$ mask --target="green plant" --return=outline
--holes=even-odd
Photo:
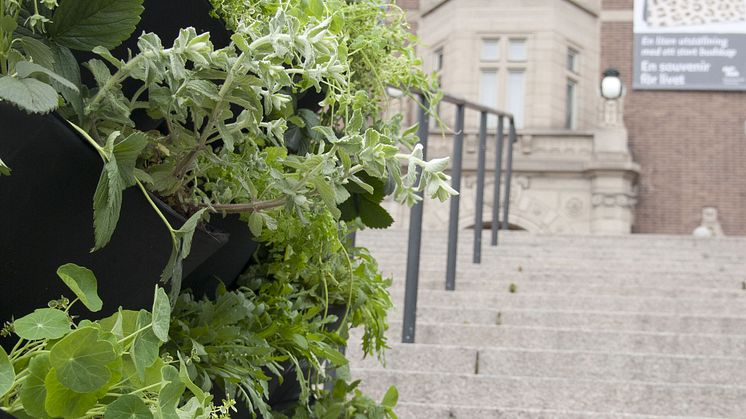
[[[397,417],[393,410],[398,400],[398,393],[395,387],[391,386],[379,403],[363,394],[357,387],[361,381],[356,381],[349,383],[344,380],[340,379],[335,381],[331,391],[322,391],[310,411],[300,408],[296,410],[294,418],[301,419],[311,418],[338,419],[396,419]]]
[[[37,1],[19,0],[1,0],[0,5],[0,102],[5,101],[31,113],[47,113],[58,108],[60,94],[79,116],[83,113],[80,95],[80,73],[71,49],[89,51],[97,45],[112,48],[131,35],[142,11],[142,0],[113,1],[109,0],[91,0],[84,2],[48,0]],[[0,158],[0,175],[10,175],[10,170]]]
[[[183,359],[174,360],[168,355],[160,356],[159,350],[168,337],[171,308],[163,288],[156,288],[152,310],[129,311],[120,309],[117,313],[100,321],[78,320],[69,313],[78,301],[94,313],[100,311],[103,303],[98,296],[96,279],[91,270],[72,264],[59,267],[58,274],[77,297],[71,301],[63,297],[51,303],[49,308],[43,308],[7,324],[3,331],[4,335],[15,334],[19,339],[9,354],[0,346],[0,410],[19,417],[106,418],[208,418],[227,413],[226,408],[214,408],[211,395],[204,392],[189,380]]]
[[[65,0],[2,0],[0,4],[0,100],[9,102],[31,113],[47,113],[58,108],[60,94],[77,112],[82,113],[79,88],[80,80],[78,65],[70,50],[91,51],[94,47],[113,48],[130,36],[139,20],[142,9],[142,0],[91,0],[84,2]]]

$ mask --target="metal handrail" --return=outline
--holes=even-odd
[[[470,109],[480,112],[476,208],[475,215],[474,234],[473,263],[481,263],[481,255],[487,132],[488,115],[498,116],[498,124],[496,136],[495,177],[491,234],[491,246],[498,246],[498,233],[500,194],[500,186],[503,169],[502,165],[504,142],[504,120],[507,119],[509,124],[508,135],[507,159],[505,171],[505,200],[501,225],[503,230],[507,230],[509,226],[510,189],[513,169],[513,145],[516,140],[516,132],[513,114],[495,109],[454,96],[445,94],[441,101],[456,105],[456,115],[452,161],[452,187],[460,193],[462,170],[465,110]],[[410,218],[403,320],[402,343],[414,343],[415,337],[417,301],[424,201],[422,200],[412,207]],[[460,194],[451,198],[450,206],[446,278],[445,290],[455,290],[456,268],[458,245],[458,227],[460,204]],[[424,95],[416,93],[420,99],[418,136],[423,148],[423,158],[427,159],[427,147],[429,128],[428,104]],[[421,169],[417,168],[417,178],[421,177]]]

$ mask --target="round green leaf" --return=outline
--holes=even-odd
[[[45,380],[51,368],[48,354],[41,354],[31,359],[28,368],[29,374],[24,381],[20,391],[20,395],[21,401],[25,410],[30,416],[38,418],[47,418],[49,417],[45,409],[45,403],[47,392],[45,385]]]
[[[15,378],[15,373],[13,365],[4,349],[0,345],[0,397],[4,396],[7,392],[12,389]]]
[[[58,275],[75,294],[87,308],[93,312],[99,312],[102,308],[102,301],[98,295],[97,290],[97,281],[95,276],[91,270],[74,264],[66,264],[57,269]]]
[[[61,383],[58,379],[58,373],[55,369],[51,369],[45,380],[45,385],[47,393],[44,406],[49,415],[53,417],[61,417],[67,419],[84,417],[87,411],[95,406],[97,399],[95,394],[86,392],[80,393],[73,391]]]
[[[152,329],[155,335],[163,342],[167,342],[171,315],[170,301],[163,288],[157,286],[155,294],[154,302],[152,310]]]
[[[92,327],[86,327],[75,331],[57,343],[51,351],[50,360],[52,367],[57,370],[57,377],[60,383],[72,390],[79,393],[93,392],[99,389],[109,381],[111,374],[106,365],[117,357],[113,344],[104,340],[99,340],[99,331]]]
[[[71,331],[71,323],[68,315],[61,310],[50,308],[38,309],[34,312],[19,319],[14,322],[15,333],[22,338],[27,340],[56,339],[63,337]]]
[[[153,415],[144,402],[139,397],[132,395],[124,395],[108,406],[103,419],[152,419]]]
[[[146,369],[149,367],[157,360],[159,353],[161,342],[154,333],[152,327],[137,334],[130,349],[130,355],[135,366],[139,378],[144,380]],[[141,310],[138,316],[137,322],[138,330],[152,323],[152,316],[145,310]]]

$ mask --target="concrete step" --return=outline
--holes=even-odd
[[[665,313],[647,313],[595,311],[516,309],[456,308],[419,304],[417,308],[417,321],[429,323],[443,323],[541,327],[572,328],[595,330],[608,330],[650,332],[693,333],[746,335],[746,313],[742,316],[733,316],[681,315]],[[389,315],[390,321],[402,321],[402,307],[396,307]]]
[[[528,282],[582,283],[582,284],[627,287],[653,287],[674,289],[683,288],[702,288],[744,291],[744,283],[746,274],[715,274],[689,273],[675,274],[665,273],[652,275],[639,273],[619,272],[600,273],[596,272],[562,272],[548,270],[544,272],[528,272],[515,270],[503,271],[481,269],[467,270],[460,267],[456,277],[456,286],[459,290],[462,281],[500,281],[517,283]],[[445,284],[445,270],[434,268],[430,265],[420,271],[419,279],[424,282],[431,281],[437,283]],[[404,284],[406,276],[404,268],[392,270],[382,266],[381,270],[383,274],[393,278],[395,283]]]
[[[599,311],[603,310],[610,312],[668,313],[672,314],[736,316],[744,315],[746,304],[746,292],[742,295],[726,295],[720,298],[679,298],[657,297],[588,295],[589,294],[562,295],[531,293],[521,292],[519,287],[516,293],[481,291],[468,291],[418,290],[418,301],[424,305],[450,307],[488,308],[497,310],[518,309]],[[403,301],[404,292],[400,289],[393,289],[391,295],[395,305]]]
[[[514,285],[516,292],[537,293],[543,293],[557,295],[575,295],[582,294],[589,295],[662,297],[691,299],[696,298],[746,298],[746,290],[743,290],[740,284],[731,284],[732,289],[722,289],[702,287],[665,286],[654,283],[647,286],[622,286],[590,283],[576,280],[559,282],[551,281],[532,280],[474,279],[463,279],[457,278],[456,285],[458,291],[487,292],[509,292]],[[428,290],[444,290],[445,282],[444,277],[430,276],[423,277],[418,281],[419,289]],[[400,277],[395,277],[393,283],[392,290],[404,289],[405,281]]]
[[[730,264],[739,263],[746,258],[746,252],[741,251],[737,252],[717,249],[671,249],[664,248],[650,249],[646,252],[640,252],[640,249],[618,249],[613,252],[569,251],[541,252],[531,248],[519,247],[506,244],[504,247],[482,247],[482,257],[516,259],[521,258],[542,260],[547,259],[565,259],[578,261],[603,258],[616,263],[622,263],[627,260],[643,261],[662,256],[666,256],[665,262],[670,263],[678,262],[685,263],[700,263],[715,264],[719,263]],[[384,245],[373,245],[359,244],[370,249],[373,254],[385,257],[395,255],[397,248],[406,251],[407,243],[398,243],[394,241]],[[435,254],[446,254],[447,243],[421,247],[421,256],[431,256]],[[473,259],[473,245],[458,246],[458,254],[460,259],[469,260]],[[405,260],[407,252],[402,252],[399,257]],[[566,243],[560,246],[568,246]]]
[[[569,350],[588,352],[615,352],[719,357],[746,357],[746,335],[728,335],[697,333],[648,332],[563,328],[512,326],[495,326],[468,324],[442,323],[430,323],[419,321],[416,327],[416,342],[422,344],[448,345],[482,347],[489,345],[518,349]],[[390,322],[390,340],[399,341],[401,335],[402,325],[398,322]],[[352,330],[350,338],[359,339],[358,331]]]
[[[497,408],[427,403],[405,403],[398,404],[397,414],[400,419],[421,419],[425,418],[434,419],[633,419],[714,419],[713,417],[677,416],[669,416],[630,414],[618,413],[586,412],[520,408]]]
[[[457,267],[461,272],[470,273],[484,273],[489,271],[497,273],[501,273],[514,271],[526,273],[563,273],[582,274],[588,272],[596,274],[614,274],[619,273],[652,275],[706,275],[721,274],[737,276],[746,281],[745,263],[712,265],[679,263],[669,265],[651,260],[644,263],[631,261],[627,264],[600,264],[596,262],[576,262],[565,259],[559,261],[533,260],[512,261],[501,258],[490,259],[483,257],[481,264],[471,263],[471,259],[458,260]],[[379,261],[380,266],[388,271],[403,272],[406,267],[406,258],[395,259],[383,257],[373,254]],[[430,269],[436,269],[445,271],[446,259],[444,255],[429,257],[423,257],[420,262],[422,266],[426,266]]]
[[[527,408],[563,411],[639,414],[669,416],[673,415],[741,418],[746,414],[746,387],[706,385],[674,384],[646,382],[503,376],[482,376],[470,374],[451,374],[409,371],[354,369],[352,373],[354,378],[363,380],[362,389],[372,394],[382,394],[391,385],[396,385],[402,400],[412,403],[458,405],[485,408]]]
[[[351,358],[353,368],[360,369],[437,372],[456,374],[519,376],[653,382],[687,384],[706,384],[746,386],[746,358],[648,354],[637,353],[543,350],[392,343],[387,352],[385,366],[375,359],[364,358],[359,345],[351,344],[347,354]]]

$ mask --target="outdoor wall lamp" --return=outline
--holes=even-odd
[[[601,96],[608,100],[615,100],[621,98],[624,92],[624,88],[621,80],[619,71],[613,68],[605,69],[601,83]]]

